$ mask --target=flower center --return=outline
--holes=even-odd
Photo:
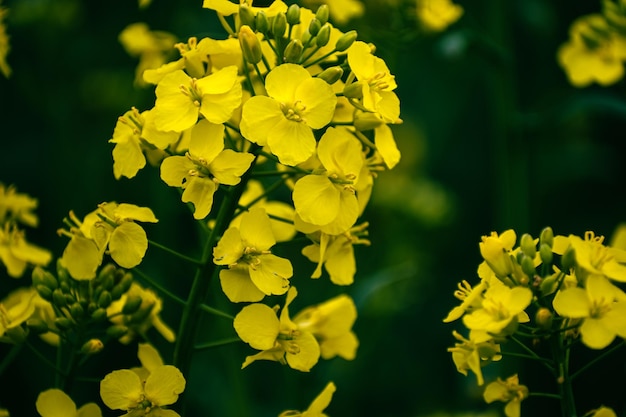
[[[283,113],[287,119],[292,121],[299,122],[303,122],[304,118],[302,114],[306,109],[306,107],[300,100],[296,100],[292,105],[289,105],[284,103],[280,103],[280,107]]]

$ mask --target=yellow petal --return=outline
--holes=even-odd
[[[179,396],[185,389],[186,382],[184,377],[178,368],[170,365],[164,365],[153,370],[145,383],[145,390],[146,398],[158,406],[170,405],[176,402]]]
[[[221,270],[219,276],[222,289],[231,302],[257,302],[262,300],[266,296],[263,292],[259,290],[255,284],[251,280],[247,268],[232,268]]]
[[[233,325],[237,333],[241,339],[252,347],[259,350],[267,350],[274,347],[279,331],[279,320],[274,310],[266,305],[257,303],[246,306],[236,315]]]
[[[117,264],[124,268],[132,268],[140,264],[144,256],[148,246],[147,236],[142,227],[133,222],[123,222],[120,226],[116,227],[111,236],[109,243],[109,247],[110,255]]]
[[[297,353],[286,352],[286,360],[290,367],[303,372],[307,372],[318,362],[320,355],[320,350],[318,342],[312,334],[308,332],[302,332],[298,338],[294,341],[297,346]]]
[[[72,417],[76,415],[77,410],[74,401],[65,393],[59,389],[49,389],[40,393],[36,401],[36,408],[39,414],[43,417]]]
[[[100,384],[100,395],[105,405],[112,409],[127,410],[135,408],[142,399],[143,393],[143,389],[142,382],[137,374],[127,369],[123,369],[114,371],[106,375]]]

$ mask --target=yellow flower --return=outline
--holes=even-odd
[[[312,77],[306,69],[296,64],[283,64],[270,71],[265,80],[265,88],[268,96],[255,96],[246,101],[242,109],[241,132],[246,139],[263,146],[268,146],[273,154],[277,156],[281,163],[293,166],[305,161],[314,154],[316,145],[313,129],[321,129],[329,123],[333,116],[337,100],[331,86],[322,79]]]
[[[359,82],[361,100],[361,104],[364,109],[368,111],[378,113],[382,118],[385,123],[398,123],[400,114],[399,99],[393,91],[397,86],[395,78],[390,72],[385,62],[380,58],[373,55],[372,50],[368,44],[357,40],[349,49],[347,55],[349,66]]]
[[[138,335],[145,337],[149,329],[153,327],[169,342],[175,342],[175,335],[169,326],[162,321],[160,314],[162,307],[162,301],[152,289],[145,289],[137,283],[133,282],[129,290],[118,300],[111,303],[107,309],[107,315],[112,323],[125,326],[129,330],[119,340],[122,344],[127,344],[136,339]],[[140,305],[134,313],[128,315],[122,314],[124,306],[128,300],[138,297],[141,301]]]
[[[473,287],[465,280],[457,284],[458,289],[454,292],[454,296],[458,299],[462,301],[461,305],[454,307],[442,321],[446,323],[454,321],[463,316],[466,312],[470,312],[481,307],[484,299],[483,295],[487,288],[487,282],[483,280],[477,285]]]
[[[329,382],[324,389],[313,401],[309,406],[306,411],[302,412],[294,410],[283,411],[278,417],[326,417],[324,411],[330,403],[333,395],[336,390],[336,386],[333,382]]]
[[[0,225],[10,222],[15,222],[24,224],[31,227],[37,227],[39,221],[37,216],[33,211],[37,208],[38,200],[26,194],[17,192],[16,187],[12,185],[6,186],[0,181]]]
[[[49,389],[39,394],[36,401],[36,407],[37,411],[41,417],[101,417],[102,413],[98,405],[92,402],[84,405],[78,409],[73,401],[66,393],[59,389]]]
[[[491,403],[495,401],[505,402],[506,404],[504,411],[507,417],[520,417],[521,401],[528,397],[528,388],[523,385],[519,385],[519,380],[517,375],[514,375],[503,381],[499,378],[495,381],[487,385],[483,394],[483,398],[487,403]]]
[[[575,319],[583,319],[580,329],[581,338],[584,344],[593,349],[602,349],[610,344],[617,335],[626,339],[626,294],[614,285],[605,277],[601,275],[589,275],[585,281],[585,288],[575,287],[567,288],[558,292],[553,301],[554,309],[559,315]]]
[[[257,354],[247,357],[241,367],[244,368],[256,360],[270,360],[277,361],[299,371],[308,372],[318,361],[320,354],[320,347],[313,334],[308,331],[300,329],[289,317],[288,307],[297,294],[295,287],[291,287],[288,292],[284,307],[281,311],[279,319],[275,310],[263,304],[257,303],[246,306],[238,313],[234,320],[234,328],[241,339],[252,347],[262,351]]]
[[[340,295],[318,305],[309,307],[299,312],[293,320],[300,330],[311,332],[318,341],[322,358],[329,359],[338,356],[351,361],[356,357],[356,353],[359,343],[357,337],[351,329],[357,317],[357,311],[353,299],[346,295]]]
[[[4,20],[8,13],[7,9],[0,7],[0,71],[7,79],[11,74],[11,69],[6,60],[6,58],[10,50],[9,39],[5,29]]]
[[[582,279],[587,274],[598,274],[603,275],[610,279],[620,282],[626,282],[626,265],[620,263],[626,261],[626,251],[622,249],[608,247],[603,244],[604,236],[595,236],[593,232],[589,231],[585,233],[584,240],[577,236],[569,235],[569,243],[574,250],[577,266],[577,273]]]
[[[152,370],[147,378],[143,382],[138,374],[128,369],[116,370],[106,375],[100,384],[100,393],[103,403],[112,409],[128,411],[127,416],[181,417],[175,411],[164,408],[176,402],[179,395],[184,391],[186,382],[184,377],[177,367],[169,365],[162,365]]]
[[[293,274],[293,269],[289,260],[272,254],[270,248],[276,243],[267,214],[263,208],[253,206],[250,211],[242,214],[239,228],[232,226],[228,228],[214,249],[213,254],[215,264],[229,267],[220,271],[220,280],[223,291],[232,302],[259,301],[266,295],[277,295],[284,294],[289,289],[289,279]]]
[[[320,227],[323,232],[335,235],[346,231],[353,226],[359,216],[359,206],[354,185],[358,180],[364,161],[360,142],[346,129],[329,127],[320,140],[318,145],[317,154],[322,166],[313,174],[302,177],[295,184],[293,192],[293,199],[296,212],[303,221]]]
[[[139,57],[139,63],[136,69],[135,83],[140,86],[147,85],[143,78],[143,72],[148,69],[157,68],[166,63],[167,57],[167,53],[172,50],[177,38],[169,33],[161,31],[151,31],[147,24],[141,22],[128,25],[119,35],[119,40],[128,54],[135,57]]]
[[[604,86],[615,83],[623,77],[624,73],[623,61],[626,60],[626,38],[613,29],[609,25],[601,14],[592,14],[580,18],[573,22],[570,28],[570,40],[561,46],[557,53],[558,62],[563,67],[570,82],[576,87],[585,87],[595,82]]]
[[[506,286],[497,280],[494,285],[490,286],[484,294],[484,299],[480,308],[474,309],[471,313],[463,315],[463,322],[468,329],[475,330],[480,330],[497,335],[503,333],[509,334],[519,322],[526,322],[529,320],[528,316],[524,311],[529,305],[532,300],[533,294],[529,288],[520,286],[512,288]]]
[[[449,0],[417,0],[416,3],[417,17],[423,28],[428,31],[437,32],[443,31],[450,25],[457,21],[463,14],[463,8]]]
[[[237,75],[237,66],[228,66],[199,79],[192,78],[181,70],[177,70],[164,76],[156,87],[155,118],[155,125],[158,130],[181,132],[193,126],[201,115],[210,122],[216,124],[224,123],[231,117],[235,109],[240,106],[242,98],[242,88]]]
[[[617,417],[617,415],[614,410],[608,407],[602,406],[597,409],[585,414],[585,416],[589,415],[589,417]]]
[[[238,13],[240,5],[247,4],[245,5],[251,6],[251,11],[256,15],[257,12],[262,10],[268,17],[274,16],[278,13],[287,11],[287,6],[282,0],[274,0],[269,7],[252,7],[253,0],[240,0],[234,3],[228,0],[204,0],[202,7],[217,11],[220,15],[229,16]]]
[[[479,246],[481,254],[483,258],[498,277],[503,278],[513,273],[514,269],[510,254],[516,241],[516,234],[514,230],[510,229],[499,235],[495,232],[491,232],[490,236],[482,236]]]
[[[15,224],[6,223],[4,227],[0,227],[0,261],[6,266],[8,275],[14,278],[18,278],[22,277],[28,265],[34,265],[45,266],[50,262],[52,255],[48,250],[30,243],[26,240],[24,231],[17,228]]]
[[[493,361],[501,360],[500,347],[486,332],[473,330],[469,333],[469,339],[465,338],[457,332],[453,330],[453,335],[458,341],[453,348],[448,348],[448,352],[452,353],[452,358],[458,372],[466,376],[469,369],[476,375],[478,386],[484,385],[484,380],[481,368]]]
[[[344,25],[353,19],[360,17],[364,14],[365,8],[362,2],[358,0],[305,0],[301,3],[314,10],[322,4],[327,4],[330,16],[333,22],[340,26]]]
[[[220,124],[214,124],[202,119],[192,130],[189,150],[185,156],[170,156],[162,162],[160,170],[162,180],[171,187],[183,187],[184,191],[181,198],[183,202],[192,202],[194,206],[194,219],[203,219],[209,214],[213,203],[213,196],[219,184],[234,185],[239,184],[241,175],[250,167],[254,157],[251,153],[239,152],[229,149],[224,149],[224,126]]]
[[[35,313],[35,305],[34,300],[38,293],[31,287],[23,287],[15,290],[8,294],[0,303],[0,341],[12,343],[22,342],[26,336],[26,330],[20,326]]]

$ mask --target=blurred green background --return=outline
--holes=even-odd
[[[286,409],[304,409],[332,377],[338,388],[327,414],[334,416],[406,417],[487,412],[500,413],[500,405],[485,406],[473,377],[458,374],[446,349],[453,344],[453,325],[440,322],[457,301],[451,296],[459,280],[476,281],[480,236],[510,228],[536,236],[549,224],[557,234],[582,234],[588,229],[607,236],[626,218],[624,131],[626,124],[626,89],[623,81],[613,86],[577,89],[569,85],[554,56],[559,45],[567,40],[569,24],[579,16],[600,11],[600,1],[534,0],[459,0],[466,13],[443,34],[426,35],[418,31],[407,2],[367,0],[366,14],[341,29],[358,29],[361,40],[374,43],[396,77],[404,124],[393,127],[403,160],[393,171],[381,173],[365,218],[370,221],[371,247],[357,247],[358,272],[353,287],[331,289],[327,282],[308,280],[311,263],[296,265],[298,287],[316,289],[296,300],[293,311],[344,291],[353,296],[360,311],[355,330],[361,342],[356,361],[322,361],[307,375],[271,362],[259,362],[240,372],[239,365],[249,350],[241,344],[198,353],[189,385],[190,415],[273,416]],[[154,169],[145,169],[134,181],[113,179],[110,137],[117,118],[133,105],[143,110],[153,106],[154,90],[133,88],[136,60],[126,54],[116,37],[128,24],[144,20],[152,29],[169,31],[184,41],[190,36],[224,38],[212,12],[201,8],[201,1],[154,0],[149,8],[139,11],[136,1],[6,0],[2,4],[11,10],[7,20],[12,50],[7,59],[14,70],[11,79],[0,78],[0,181],[39,199],[40,228],[27,231],[30,241],[49,248],[59,257],[67,241],[55,234],[70,209],[82,216],[106,200],[152,206],[161,223],[147,227],[150,238],[194,254],[196,237],[190,217],[175,191],[161,182]],[[52,384],[48,371],[24,351],[3,377],[0,404],[17,416],[34,415],[35,395]],[[190,275],[182,266],[150,248],[144,269],[160,276],[181,295],[188,286]],[[624,397],[613,383],[596,392],[592,375],[578,383],[580,411],[603,403],[624,411]],[[554,390],[554,383],[540,370],[510,363],[485,370],[488,380],[518,372],[523,383]],[[136,366],[136,348],[110,346],[95,361],[94,370]],[[557,406],[548,400],[530,399],[521,406],[528,415],[551,415]],[[78,404],[93,400],[98,387],[85,383],[72,394]],[[596,375],[610,369],[612,380],[625,377],[623,354]],[[179,317],[175,304],[165,301],[163,318],[174,327]],[[0,294],[29,281],[13,281],[0,270]],[[229,335],[228,323],[217,321],[205,325]],[[172,348],[163,344],[158,346],[167,358]],[[214,302],[225,304],[223,295],[216,294]],[[0,355],[5,355],[9,347],[0,346]]]

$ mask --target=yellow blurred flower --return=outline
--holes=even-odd
[[[529,392],[527,387],[523,385],[519,385],[519,380],[517,375],[513,375],[505,380],[499,378],[495,381],[487,385],[483,394],[483,398],[487,403],[491,403],[495,401],[500,401],[506,403],[504,410],[506,417],[520,417],[521,401],[528,397]]]
[[[55,388],[44,391],[39,394],[36,401],[36,407],[37,411],[41,417],[101,417],[102,413],[98,405],[92,402],[84,405],[77,409],[76,405],[72,399],[63,391]]]
[[[292,410],[285,411],[280,414],[279,417],[326,417],[324,411],[330,403],[333,395],[336,390],[336,386],[333,382],[329,382],[324,389],[312,402],[307,409],[303,412]]]
[[[439,32],[444,30],[450,25],[456,22],[463,14],[463,7],[454,3],[450,0],[416,0],[417,19],[425,30],[433,32]]]

